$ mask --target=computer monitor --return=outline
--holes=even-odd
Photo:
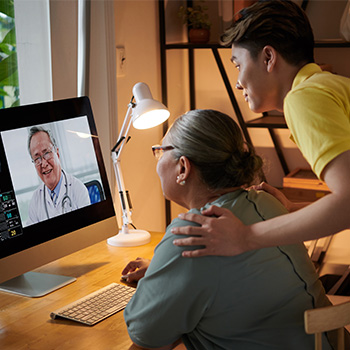
[[[119,232],[112,200],[90,103],[88,97],[81,97],[4,109],[0,110],[0,281],[0,289],[28,296],[41,296],[72,281],[76,278],[36,273],[31,270],[112,236]],[[52,200],[49,188],[54,186],[55,176],[61,178]]]

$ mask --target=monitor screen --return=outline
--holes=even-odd
[[[0,282],[6,281],[0,288],[6,289],[6,285],[18,284],[18,279],[23,285],[23,274],[44,264],[116,234],[118,230],[111,196],[89,99],[84,97],[17,107],[0,110]],[[13,281],[7,280],[17,276],[21,276]],[[30,273],[24,276],[29,279]]]

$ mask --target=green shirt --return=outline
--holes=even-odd
[[[170,233],[170,229],[175,226],[196,225],[176,218],[169,226],[164,237],[155,250],[154,256],[144,278],[140,280],[135,295],[126,308],[124,314],[129,334],[134,343],[144,347],[158,347],[170,344],[181,337],[188,349],[267,350],[276,349],[313,350],[315,337],[305,334],[303,315],[306,309],[329,304],[317,275],[303,245],[268,248],[252,251],[233,257],[212,256],[197,258],[182,258],[181,253],[189,248],[173,246],[174,235]],[[205,208],[211,204],[227,208],[246,224],[250,224],[271,218],[286,213],[285,208],[275,198],[264,192],[238,190],[223,196],[212,203],[208,203]],[[328,342],[324,337],[324,349],[330,349]],[[195,208],[190,212],[199,213]]]

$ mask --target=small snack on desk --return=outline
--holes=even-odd
[[[50,314],[51,318],[55,319],[60,317],[82,323],[91,326],[110,316],[119,311],[123,310],[135,292],[135,288],[115,283],[114,283],[102,288],[55,311]]]

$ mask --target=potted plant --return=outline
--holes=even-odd
[[[182,18],[183,23],[188,25],[189,31],[189,41],[193,43],[205,43],[209,41],[211,23],[206,12],[209,8],[205,5],[197,4],[191,7],[180,6],[178,14],[180,18]],[[206,1],[202,0],[199,3],[203,3]]]

